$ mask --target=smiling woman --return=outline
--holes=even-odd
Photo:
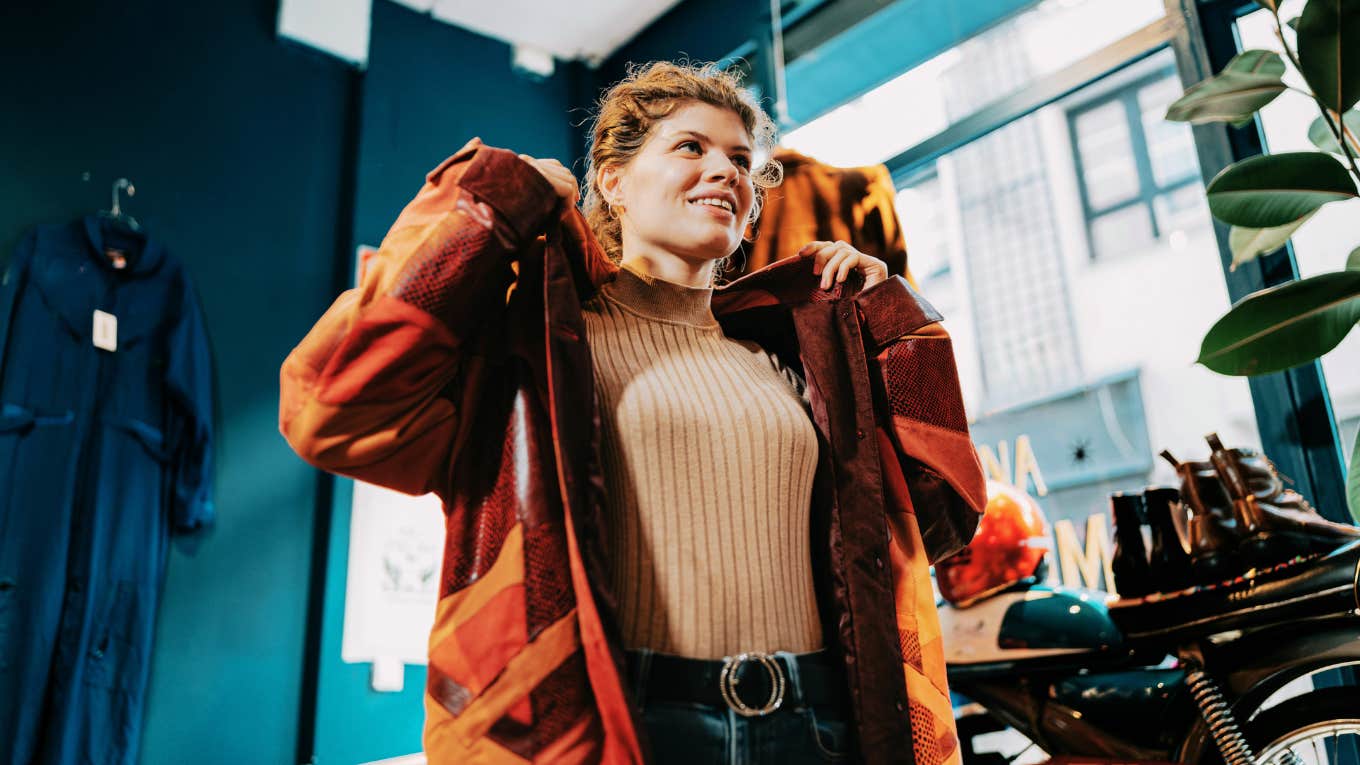
[[[882,263],[841,242],[810,242],[772,265],[715,290],[715,266],[736,250],[781,170],[771,159],[775,126],[735,79],[715,68],[659,63],[636,68],[603,96],[593,132],[583,216],[575,177],[560,163],[471,143],[439,167],[393,225],[358,289],[340,298],[283,366],[281,427],[295,450],[320,467],[412,493],[435,492],[443,498],[448,522],[440,598],[430,642],[424,744],[432,762],[659,763],[895,761],[914,750],[919,765],[958,761],[927,563],[966,544],[985,500],[981,471],[964,423],[952,352],[935,313]]]
[[[734,217],[726,222],[736,231],[736,241],[729,234],[706,245],[711,249],[726,249],[716,255],[719,260],[735,250],[748,221],[758,216],[765,189],[778,185],[782,173],[778,163],[770,159],[776,140],[776,126],[732,76],[714,67],[689,68],[666,61],[632,69],[628,77],[614,86],[600,99],[588,161],[584,211],[601,244],[613,259],[621,259],[624,247],[624,210],[634,210],[627,218],[632,235],[645,243],[662,234],[655,229],[666,226],[665,216],[677,209],[660,206],[656,195],[641,196],[644,187],[652,182],[672,183],[671,197],[683,204],[708,196],[726,200]],[[718,178],[702,174],[715,168],[721,173],[723,163],[731,163],[731,175]],[[688,251],[694,246],[683,238],[675,242]]]

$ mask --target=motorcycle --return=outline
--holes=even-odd
[[[1345,684],[1290,693],[1301,687],[1326,683],[1326,671],[1360,666],[1360,542],[1352,542],[1319,557],[1293,560],[1221,582],[1123,600],[1101,592],[1045,584],[1042,551],[1018,549],[1039,561],[1035,575],[980,597],[964,608],[942,601],[939,612],[951,690],[968,701],[955,708],[964,765],[1003,765],[1014,758],[978,750],[977,737],[1011,727],[1051,757],[1217,765],[1356,763],[1360,745],[1360,686]]]

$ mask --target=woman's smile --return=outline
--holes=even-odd
[[[689,200],[687,204],[698,209],[702,213],[726,222],[732,221],[735,217],[732,203],[724,199],[713,197],[704,197]]]

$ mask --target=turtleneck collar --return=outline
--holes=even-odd
[[[644,318],[665,322],[708,328],[719,326],[711,310],[712,288],[696,288],[664,280],[639,272],[625,265],[619,268],[616,278],[602,287],[606,296],[630,311]]]

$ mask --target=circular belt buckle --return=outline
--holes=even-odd
[[[772,656],[761,653],[743,653],[733,657],[726,657],[719,678],[720,691],[723,699],[732,710],[745,717],[762,716],[773,712],[780,708],[784,699],[786,681],[782,667]],[[756,661],[762,665],[770,676],[772,685],[770,697],[763,706],[758,708],[749,706],[739,698],[736,687],[739,682],[736,671],[747,661]]]

